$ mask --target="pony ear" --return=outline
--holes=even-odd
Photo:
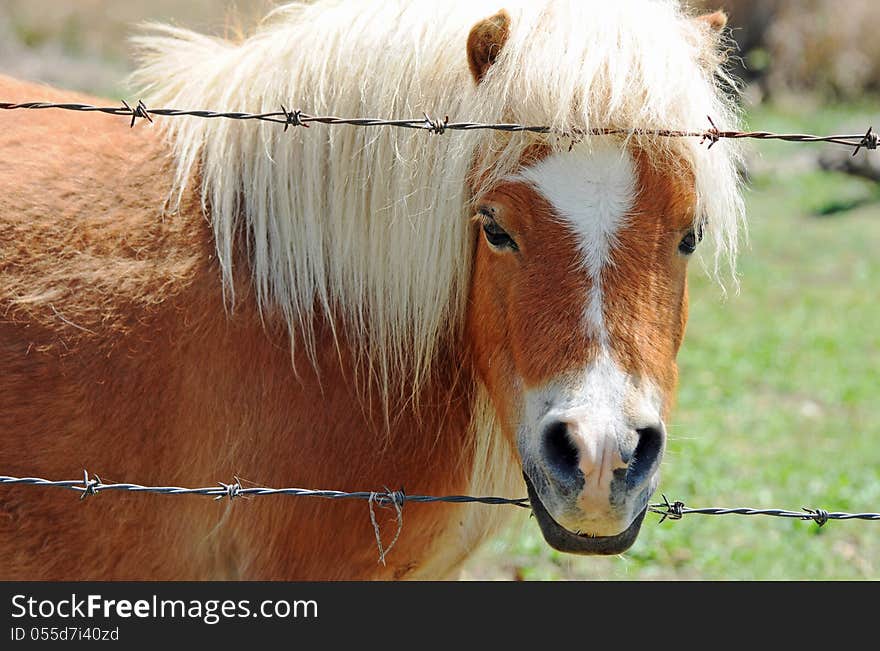
[[[721,31],[726,27],[728,20],[727,14],[723,10],[719,10],[712,13],[708,13],[696,17],[693,19],[717,32]]]
[[[510,18],[507,12],[503,9],[495,14],[479,22],[472,27],[467,42],[467,54],[470,71],[476,83],[480,83],[488,70],[495,61],[509,35]]]

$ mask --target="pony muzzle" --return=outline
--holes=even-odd
[[[529,447],[530,453],[524,457],[524,474],[534,514],[548,543],[562,551],[584,554],[617,554],[628,548],[635,541],[649,499],[659,481],[659,468],[665,446],[665,429],[662,422],[631,428],[606,427],[598,430],[589,430],[582,418],[567,417],[556,414],[545,417],[538,428],[539,444]]]

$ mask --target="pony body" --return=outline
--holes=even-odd
[[[494,303],[475,294],[475,253],[481,245],[472,203],[535,156],[572,147],[560,139],[475,132],[437,136],[393,130],[321,127],[284,132],[273,125],[189,119],[168,120],[164,133],[143,123],[124,133],[118,118],[75,113],[24,112],[3,116],[0,151],[17,165],[0,169],[0,351],[0,469],[18,476],[67,477],[84,467],[108,481],[193,486],[240,478],[263,485],[360,490],[402,487],[422,494],[523,494],[516,436],[498,420],[511,389],[474,356],[473,323],[489,321],[468,306]],[[141,41],[144,63],[134,80],[148,91],[147,105],[258,112],[288,104],[312,113],[379,116],[446,115],[478,121],[520,121],[559,128],[691,126],[710,112],[723,129],[733,117],[712,81],[714,39],[665,2],[598,12],[578,3],[510,8],[503,45],[484,67],[465,56],[472,27],[499,8],[478,3],[363,3],[357,11],[329,2],[282,9],[252,37],[238,45],[164,27]],[[382,566],[364,504],[277,497],[227,505],[197,498],[118,494],[71,505],[68,494],[6,487],[0,515],[6,578],[95,579],[299,579],[447,577],[511,511],[502,507],[407,504],[401,537]],[[693,144],[635,140],[641,189],[660,160],[676,160],[694,181],[686,220],[709,219],[708,235],[722,252],[733,252],[740,212],[732,154],[707,156]],[[105,102],[2,78],[0,95],[9,100]],[[637,209],[648,212],[656,206],[643,197]]]

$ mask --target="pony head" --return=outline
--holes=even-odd
[[[734,194],[727,194],[728,206],[711,205],[705,184],[731,178],[689,144],[603,137],[563,143],[545,141],[512,148],[509,142],[482,150],[474,174],[472,213],[476,239],[466,328],[475,362],[505,431],[516,443],[534,514],[548,543],[562,551],[589,554],[616,554],[628,548],[636,538],[650,498],[657,485],[677,379],[676,357],[687,324],[687,263],[710,230],[724,238],[739,209]],[[605,21],[605,11],[595,14],[596,29],[582,35],[586,43],[574,60],[562,47],[557,61],[526,46],[538,29],[563,39],[570,16],[550,10],[526,34],[516,33],[516,22],[505,10],[474,25],[468,41],[468,63],[476,84],[489,86],[486,95],[511,97],[511,113],[519,113],[513,98],[545,106],[535,111],[570,126],[640,126],[655,124],[665,102],[683,115],[712,98],[712,70],[698,47],[689,50],[684,43],[710,42],[725,23],[723,14],[656,24],[646,15],[641,30],[626,22]],[[552,99],[554,74],[587,96],[574,105],[569,97]],[[633,106],[657,93],[657,107]],[[597,30],[609,30],[613,36],[593,39]],[[687,122],[666,122],[670,128],[686,127]],[[627,9],[608,12],[622,20]],[[674,69],[685,82],[665,76]]]

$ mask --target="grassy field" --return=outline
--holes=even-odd
[[[695,263],[691,270],[691,319],[680,361],[681,382],[660,492],[691,506],[822,507],[828,510],[880,511],[880,421],[873,412],[880,397],[880,188],[866,181],[819,171],[814,162],[820,146],[765,142],[751,146],[748,204],[750,239],[739,260],[740,289],[726,294]],[[525,522],[490,544],[468,565],[467,579],[880,579],[880,522],[834,521],[820,529],[813,523],[760,517],[695,515],[658,525],[659,516],[649,515],[634,547],[624,555],[608,558],[580,558],[555,553],[543,542],[535,522]],[[0,10],[0,71],[122,97],[121,77],[128,68],[121,26],[145,18],[170,18],[219,31],[225,23],[218,3],[190,2],[184,15],[179,3],[47,2],[7,0]],[[791,131],[861,131],[877,117],[879,105],[828,107],[802,100],[748,110],[748,120],[752,128]],[[266,2],[239,2],[248,12]]]

